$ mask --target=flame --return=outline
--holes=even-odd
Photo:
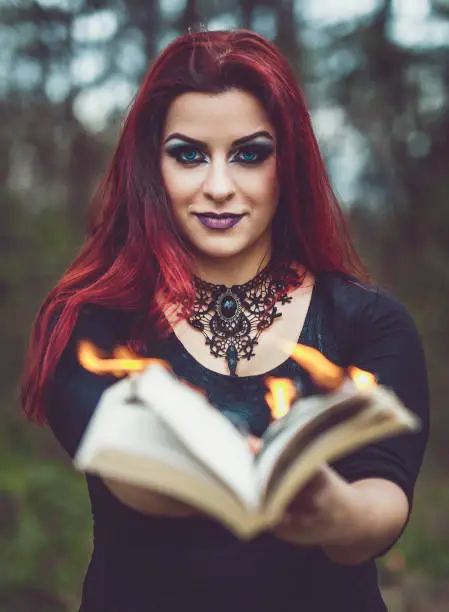
[[[291,357],[309,373],[313,381],[320,386],[328,390],[334,390],[340,388],[348,375],[356,387],[360,389],[365,389],[376,385],[376,378],[372,373],[353,366],[346,368],[341,367],[335,364],[325,357],[321,352],[314,348],[300,344],[291,344],[283,341],[282,344]]]
[[[133,372],[141,372],[149,365],[153,363],[157,363],[170,370],[169,365],[163,360],[152,358],[145,358],[139,357],[126,347],[122,346],[116,347],[113,351],[113,358],[106,358],[104,352],[87,340],[81,340],[78,346],[78,358],[81,365],[87,370],[96,374],[104,374],[109,373],[115,376],[120,377]]]
[[[322,354],[318,350],[308,346],[300,344],[295,344],[291,350],[291,358],[308,371],[314,382],[320,386],[331,390],[339,388],[343,383],[345,376],[345,369],[333,363]]]
[[[270,409],[273,419],[279,419],[289,412],[291,403],[295,398],[297,394],[297,389],[294,383],[290,379],[282,378],[277,378],[269,376],[265,378],[265,383],[269,390],[269,392],[264,396]]]
[[[375,375],[367,371],[360,369],[355,366],[350,366],[346,369],[355,386],[360,389],[366,389],[375,386],[377,383]]]

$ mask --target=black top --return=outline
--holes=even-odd
[[[86,612],[159,612],[178,611],[287,612],[378,612],[386,610],[378,589],[375,560],[356,566],[346,566],[331,562],[319,548],[305,548],[285,543],[269,534],[264,534],[249,542],[242,542],[221,526],[205,518],[176,519],[149,517],[130,509],[115,498],[98,477],[87,476],[93,519],[94,551],[84,583],[82,610]],[[405,308],[379,290],[338,273],[325,273],[317,277],[304,326],[299,339],[303,343],[317,348],[331,360],[341,365],[353,364],[376,374],[380,383],[392,388],[407,406],[421,417],[423,427],[419,433],[401,435],[364,448],[333,465],[349,481],[370,477],[382,477],[402,487],[411,503],[414,484],[421,464],[428,433],[428,393],[425,364],[417,331]],[[97,345],[108,350],[125,340],[132,321],[132,314],[89,306],[83,310],[51,385],[47,407],[49,423],[57,439],[72,457],[102,392],[116,380],[111,376],[95,376],[79,366],[74,352],[77,338],[89,338]],[[270,420],[269,411],[263,397],[266,391],[262,375],[233,378],[206,369],[190,356],[173,333],[157,345],[155,352],[168,361],[179,376],[204,389],[212,402],[221,409],[234,410],[245,417],[253,434],[262,435]],[[302,376],[306,395],[317,392],[306,373],[293,360],[287,360],[269,373],[284,377]]]

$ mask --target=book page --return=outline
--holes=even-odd
[[[158,365],[151,365],[143,372],[138,382],[139,392],[189,450],[200,461],[219,479],[234,491],[249,510],[257,510],[260,505],[260,498],[255,482],[254,458],[246,440],[220,411],[212,406],[202,394],[189,387]]]
[[[278,464],[282,455],[289,454],[289,446],[294,447],[296,455],[300,454],[305,443],[318,434],[321,427],[326,423],[330,426],[339,418],[348,418],[347,407],[353,405],[354,397],[359,397],[360,393],[354,389],[300,399],[293,404],[289,412],[283,417],[270,425],[262,438],[263,442],[262,450],[256,458],[257,483],[261,496],[264,497],[267,488],[273,471],[280,469]]]
[[[419,419],[403,406],[393,392],[380,387],[375,387],[370,392],[369,403],[361,402],[360,398],[354,397],[348,403],[361,408],[352,412],[352,416],[338,420],[328,427],[323,423],[319,435],[311,436],[298,453],[294,443],[287,447],[285,455],[281,455],[278,463],[279,469],[273,470],[267,488],[266,507],[268,516],[279,516],[294,496],[323,463],[332,462],[367,444],[403,432],[419,429]]]
[[[126,379],[112,385],[103,395],[86,430],[74,459],[76,469],[98,474],[104,478],[112,478],[165,493],[190,504],[217,518],[234,530],[247,529],[247,512],[235,492],[216,478],[214,474],[185,447],[162,419],[143,402],[127,402],[131,393],[130,380]]]
[[[380,419],[390,427],[392,434],[399,431],[415,429],[418,425],[417,419],[400,403],[395,394],[381,387],[376,386],[370,389],[358,390],[355,387],[299,401],[293,406],[298,415],[293,414],[289,424],[281,424],[275,436],[271,430],[268,434],[271,441],[257,463],[258,477],[258,484],[261,488],[261,494],[270,495],[270,491],[285,474],[293,460],[297,466],[309,446],[314,444],[316,440],[324,438],[328,431],[335,430],[344,423],[353,422],[357,426],[358,436],[364,439],[366,427],[374,428]],[[349,452],[355,448],[350,445],[358,440],[342,438],[339,442],[341,446],[341,452]],[[301,415],[301,402],[307,405]],[[326,461],[335,458],[330,456]],[[374,429],[372,435],[377,435]],[[278,424],[275,422],[270,428]]]

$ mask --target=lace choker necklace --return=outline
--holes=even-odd
[[[228,287],[207,282],[195,277],[193,279],[196,291],[196,299],[191,310],[185,317],[186,321],[195,329],[202,332],[213,356],[219,358],[225,358],[231,376],[237,376],[237,368],[240,358],[250,360],[255,354],[254,348],[258,343],[259,335],[266,329],[271,326],[274,320],[282,316],[277,305],[291,302],[292,298],[288,294],[289,289],[301,285],[304,279],[291,265],[283,263],[277,265],[269,264],[251,280],[244,284]]]

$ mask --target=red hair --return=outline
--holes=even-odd
[[[177,302],[193,296],[190,272],[190,255],[173,221],[159,166],[161,135],[167,111],[174,98],[185,92],[221,93],[234,87],[253,93],[264,107],[275,128],[279,148],[277,154],[280,201],[273,227],[273,252],[294,258],[315,274],[327,270],[338,270],[366,279],[366,271],[351,242],[343,215],[329,182],[303,95],[286,60],[274,45],[258,34],[245,30],[190,33],[177,39],[164,50],[149,70],[128,114],[112,159],[92,204],[87,228],[88,237],[79,254],[41,306],[33,327],[22,386],[22,404],[27,417],[44,423],[45,390],[74,328],[81,307],[88,303],[125,310],[142,312],[148,324],[161,322],[161,309],[169,302]],[[153,297],[160,290],[166,303],[157,305]]]

